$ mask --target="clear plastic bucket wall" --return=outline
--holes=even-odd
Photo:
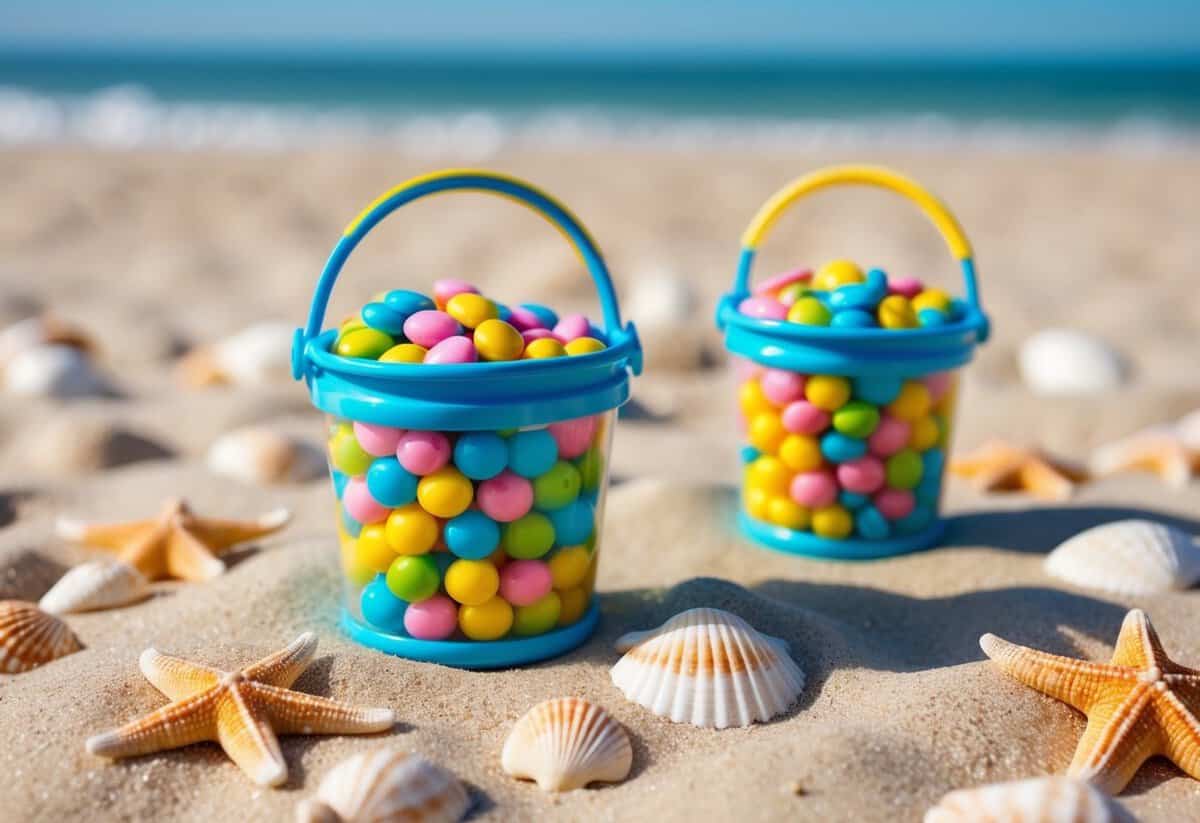
[[[944,531],[940,502],[958,392],[959,373],[988,333],[988,322],[979,305],[970,245],[944,205],[914,182],[882,168],[834,167],[801,178],[783,189],[764,206],[746,232],[734,290],[722,299],[716,317],[733,360],[742,448],[740,527],[747,536],[769,547],[793,553],[841,559],[867,559],[913,551],[937,544]],[[870,184],[895,191],[915,202],[936,223],[962,268],[965,287],[963,318],[942,326],[901,330],[808,326],[741,315],[737,307],[750,293],[750,270],[756,249],[778,216],[795,200],[814,191],[837,184]]]
[[[326,414],[342,581],[341,626],[352,638],[367,646],[414,659],[475,668],[495,668],[539,660],[569,651],[590,636],[600,618],[594,589],[610,446],[618,407],[629,398],[629,377],[641,371],[641,351],[633,324],[622,325],[610,277],[595,243],[567,208],[527,183],[485,171],[453,170],[416,178],[382,195],[347,227],[319,279],[306,327],[295,332],[293,375],[307,384],[313,404]],[[387,215],[414,199],[451,190],[497,194],[540,213],[574,246],[595,283],[604,319],[605,350],[567,357],[459,364],[391,363],[339,356],[332,351],[337,331],[320,329],[332,288],[345,261],[364,236]]]

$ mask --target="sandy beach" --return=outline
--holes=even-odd
[[[1200,186],[1200,149],[964,146],[944,151],[672,152],[666,149],[504,150],[485,164],[539,183],[571,206],[598,239],[626,301],[640,280],[665,275],[685,278],[694,291],[694,311],[674,328],[644,333],[647,366],[617,427],[598,579],[604,621],[594,638],[571,655],[517,671],[467,672],[388,657],[354,645],[337,631],[337,548],[328,480],[260,487],[213,475],[203,454],[219,434],[250,423],[274,426],[321,444],[322,420],[299,383],[186,390],[173,370],[180,353],[264,319],[302,325],[318,272],[346,222],[385,188],[444,163],[383,151],[268,153],[94,152],[67,147],[0,151],[0,328],[45,308],[92,333],[115,396],[61,401],[0,397],[0,598],[38,599],[69,566],[94,555],[53,535],[57,515],[109,520],[152,516],[166,495],[185,496],[200,513],[250,517],[284,504],[296,517],[285,531],[238,553],[227,574],[206,584],[167,584],[141,605],[68,618],[86,649],[30,673],[0,678],[0,817],[15,820],[288,820],[329,769],[348,755],[385,744],[422,752],[469,783],[479,820],[916,820],[949,789],[1064,772],[1085,722],[1080,714],[1003,676],[978,649],[984,631],[1055,653],[1107,660],[1126,610],[1146,609],[1175,661],[1200,668],[1196,590],[1131,600],[1069,587],[1042,571],[1043,554],[1082,528],[1125,517],[1155,518],[1200,534],[1200,483],[1179,492],[1144,474],[1090,483],[1067,503],[1050,505],[1015,495],[985,496],[952,479],[943,502],[952,527],[942,548],[870,564],[818,562],[762,551],[738,536],[733,523],[738,465],[733,386],[711,310],[731,282],[741,232],[762,201],[792,177],[827,163],[858,159],[891,166],[924,182],[952,207],[974,243],[993,337],[966,371],[953,445],[962,450],[1001,436],[1082,461],[1096,445],[1199,408],[1196,191]],[[212,743],[114,763],[87,754],[84,739],[165,704],[136,668],[146,646],[229,669],[277,649],[307,629],[320,634],[318,658],[296,688],[356,704],[393,707],[401,720],[393,732],[372,737],[282,737],[290,779],[278,791],[254,786]],[[597,314],[589,282],[561,237],[531,215],[499,200],[461,196],[425,201],[394,215],[358,249],[335,292],[329,315],[340,318],[381,288],[425,289],[436,277],[464,277],[500,299],[529,299]],[[614,638],[694,606],[724,607],[787,642],[809,681],[797,706],[770,724],[719,732],[672,724],[627,701],[609,680]],[[846,189],[803,202],[778,225],[758,263],[760,276],[841,256],[958,289],[956,267],[935,232],[913,208],[886,194]],[[631,732],[635,765],[626,783],[552,796],[502,773],[498,753],[511,724],[537,700],[578,694],[604,705]],[[1021,384],[1015,361],[1020,342],[1046,326],[1074,327],[1103,337],[1127,359],[1131,379],[1118,391],[1089,398],[1038,399]],[[1144,821],[1200,819],[1200,786],[1163,760],[1141,770],[1120,800]],[[79,455],[80,432],[119,429],[123,439],[100,456]]]

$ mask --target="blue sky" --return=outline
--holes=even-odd
[[[267,46],[284,50],[309,46],[513,51],[562,49],[600,51],[782,53],[797,56],[832,53],[859,56],[1034,53],[1083,55],[1123,53],[1144,56],[1200,53],[1200,0],[858,0],[789,3],[782,0],[646,0],[618,3],[592,3],[573,0],[426,0],[420,3],[380,0],[209,0],[200,3],[169,0],[0,0],[0,43],[27,46]]]

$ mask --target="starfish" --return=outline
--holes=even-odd
[[[1153,426],[1097,449],[1091,461],[1093,470],[1100,475],[1149,470],[1173,488],[1185,488],[1193,477],[1200,474],[1200,412],[1194,412],[1176,423]]]
[[[385,708],[357,708],[336,701],[294,691],[290,687],[312,659],[317,645],[316,635],[307,631],[281,651],[234,672],[227,672],[147,649],[139,658],[139,667],[146,678],[173,702],[154,712],[114,730],[87,739],[86,748],[91,754],[113,758],[142,755],[205,741],[216,741],[233,761],[258,785],[276,786],[286,781],[287,769],[275,734],[345,734],[370,733],[388,730],[396,723],[393,710]]]
[[[1063,500],[1069,498],[1077,485],[1087,479],[1087,473],[1078,467],[1051,457],[1039,450],[1015,446],[1002,441],[990,441],[969,454],[951,461],[950,469],[953,474],[970,480],[979,491],[1022,491],[1046,500]]]
[[[171,578],[192,581],[208,580],[223,573],[226,565],[217,557],[233,546],[277,531],[289,521],[290,513],[284,509],[277,509],[255,520],[243,521],[197,517],[182,499],[169,499],[156,519],[107,524],[91,524],[60,518],[55,528],[60,537],[116,552],[120,558],[134,566],[151,581]]]
[[[1010,676],[1027,686],[1071,705],[1087,716],[1087,725],[1066,775],[1080,778],[1113,795],[1122,791],[1145,761],[1158,754],[1167,757],[1189,776],[1200,780],[1200,672],[1174,663],[1167,656],[1146,614],[1136,609],[1129,612],[1123,622],[1111,661],[1106,664],[1066,658],[1013,644],[988,633],[980,638],[981,649]]]

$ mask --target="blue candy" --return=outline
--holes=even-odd
[[[384,506],[395,507],[406,505],[416,500],[417,487],[419,478],[404,468],[395,457],[385,457],[373,460],[366,474],[366,482],[368,490],[373,498]]]
[[[529,311],[538,317],[542,327],[549,329],[553,328],[558,322],[558,315],[551,309],[539,304],[529,303],[525,303],[520,306]]]
[[[394,595],[387,586],[385,576],[380,574],[363,589],[360,600],[360,609],[365,620],[373,626],[382,630],[398,634],[403,632],[403,620],[408,604]]]
[[[852,378],[852,393],[855,398],[880,406],[890,404],[899,395],[903,382],[902,378],[889,376],[864,376]]]
[[[594,529],[594,509],[591,503],[584,499],[579,498],[562,508],[546,514],[554,528],[556,546],[570,546],[584,543],[591,535]]]
[[[931,308],[926,308],[921,310],[917,313],[918,323],[920,327],[936,327],[946,325],[950,319],[947,315],[937,309]]]
[[[842,309],[832,316],[830,325],[834,327],[859,328],[868,328],[876,326],[876,321],[873,315],[866,311],[858,309]]]
[[[823,436],[820,443],[820,449],[823,456],[834,463],[842,463],[857,459],[866,454],[867,450],[867,444],[865,440],[850,437],[839,432],[833,431]]]
[[[932,448],[922,454],[923,471],[921,480],[914,491],[918,501],[932,505],[936,503],[940,495],[942,475],[945,461],[944,453],[939,448]]]
[[[508,465],[515,474],[528,478],[533,478],[545,473],[554,465],[558,457],[557,443],[547,428],[519,432],[508,439]]]
[[[762,454],[759,450],[752,446],[744,446],[741,450],[741,458],[744,463],[750,463],[757,459]]]
[[[886,274],[880,269],[871,269],[867,274],[864,283],[855,283],[842,285],[831,293],[828,303],[830,307],[836,310],[855,309],[873,309],[887,294],[887,281]]]
[[[353,518],[343,509],[341,512],[341,520],[343,529],[349,537],[357,538],[361,532],[363,525]]]
[[[499,525],[481,511],[469,510],[445,522],[444,535],[447,546],[455,556],[472,560],[480,560],[490,555],[499,544],[501,533]]]
[[[869,496],[844,490],[839,493],[839,503],[848,509],[854,510],[864,506],[869,500]]]
[[[934,518],[933,506],[926,503],[920,503],[910,514],[894,522],[894,527],[899,534],[911,534],[921,531],[931,524]]]
[[[344,473],[337,470],[331,469],[331,479],[336,496],[339,500],[343,497],[344,490],[349,480],[349,476]]]
[[[497,315],[500,320],[507,322],[511,319],[511,309],[504,304],[496,303]]]
[[[879,540],[887,538],[890,533],[890,525],[884,516],[873,505],[867,505],[855,513],[854,519],[858,533],[865,538]]]
[[[489,432],[469,432],[459,437],[454,449],[454,462],[458,469],[473,480],[485,480],[494,477],[502,472],[508,464],[509,446],[499,435]]]
[[[373,302],[365,305],[360,313],[363,321],[369,327],[385,332],[390,335],[401,335],[403,331],[403,326],[406,316],[385,304],[386,303]]]
[[[407,290],[394,290],[388,292],[384,297],[384,303],[394,311],[402,315],[406,318],[417,311],[437,309],[434,301],[425,295],[415,291]]]

